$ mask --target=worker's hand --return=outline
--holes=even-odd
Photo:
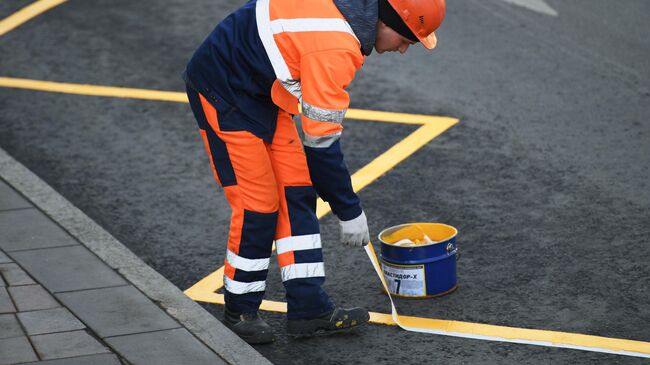
[[[343,244],[348,246],[357,247],[365,246],[369,241],[369,232],[366,217],[364,211],[358,217],[347,221],[340,221],[341,232],[340,237]]]

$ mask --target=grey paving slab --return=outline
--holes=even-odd
[[[125,280],[95,256],[87,248],[80,246],[74,246],[53,248],[15,252],[11,254],[14,260],[19,264],[51,292],[57,292],[87,289],[121,285],[126,284]]]
[[[174,317],[190,330],[197,337],[230,363],[240,365],[267,365],[271,363],[248,344],[229,330],[203,307],[189,298],[176,286],[148,265],[114,237],[28,169],[13,158],[0,147],[0,177],[7,181],[30,200],[40,209],[45,212],[93,252],[112,267],[117,270],[128,280],[162,306]]]
[[[155,364],[159,365],[170,364],[194,364],[192,365],[208,364],[212,365],[219,364],[226,364],[224,361],[200,342],[185,329],[170,330],[106,338],[105,341],[117,351],[122,356],[128,359],[133,365],[146,364]]]
[[[7,286],[4,280],[0,274],[0,287],[4,287]]]
[[[16,337],[24,336],[25,335],[17,319],[14,314],[4,314],[0,316],[0,339]]]
[[[26,363],[25,365],[82,365],[86,365],[90,364],[95,365],[121,365],[121,363],[117,356],[113,354],[99,354],[97,355],[83,356],[71,358],[67,358],[54,360],[50,360]]]
[[[28,335],[36,335],[50,333],[71,331],[84,329],[85,325],[82,323],[71,313],[65,308],[61,307],[58,308],[17,313],[17,317],[23,325]]]
[[[59,303],[40,285],[26,285],[24,286],[14,286],[7,288],[18,311],[28,311],[48,309],[59,307]]]
[[[38,360],[38,359],[27,338],[23,336],[14,338],[0,339],[0,365],[6,365]]]
[[[104,353],[108,353],[111,351],[103,345],[85,331],[81,331],[65,332],[32,336],[31,340],[41,359],[45,360]]]
[[[4,252],[0,251],[0,264],[7,263],[13,262],[12,261]]]
[[[0,264],[0,274],[4,279],[6,283],[10,286],[27,285],[32,284],[36,284],[27,273],[23,270],[15,263],[9,263],[5,264]]]
[[[118,287],[62,293],[56,295],[59,300],[101,337],[104,337],[175,328],[180,325],[133,286]]]
[[[0,313],[12,313],[16,312],[16,309],[10,297],[8,292],[5,287],[0,287]]]
[[[0,248],[7,252],[29,249],[51,247],[64,246],[77,244],[79,243],[75,240],[38,209],[24,209],[18,210],[0,211],[0,240]]]
[[[27,208],[32,206],[30,202],[29,202],[19,194],[12,188],[5,183],[4,181],[0,180],[0,210],[14,209],[21,208]]]

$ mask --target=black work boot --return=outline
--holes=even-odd
[[[275,337],[271,328],[259,315],[257,312],[253,313],[246,313],[238,314],[230,311],[226,308],[224,312],[224,322],[232,331],[249,344],[262,344],[274,342]]]
[[[364,308],[354,308],[346,309],[338,307],[330,312],[313,319],[309,319],[287,320],[287,332],[290,336],[297,337],[307,337],[347,331],[353,328],[369,321],[369,313]]]

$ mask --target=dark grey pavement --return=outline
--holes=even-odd
[[[439,33],[439,48],[429,53],[416,46],[404,55],[371,55],[349,89],[354,108],[453,116],[462,121],[359,193],[373,234],[388,226],[413,221],[438,221],[454,225],[460,232],[459,290],[450,296],[428,301],[397,301],[404,314],[650,341],[650,90],[649,2],[642,0],[615,2],[605,0],[545,1],[559,13],[552,17],[498,0],[448,0],[448,16]],[[0,145],[182,291],[222,265],[230,211],[214,181],[191,112],[186,104],[70,95],[0,88]],[[184,90],[179,75],[192,51],[217,22],[244,1],[214,0],[125,1],[71,0],[0,38],[0,76],[175,91]],[[645,359],[408,333],[392,327],[373,325],[353,335],[293,342],[283,334],[284,315],[263,313],[280,335],[277,344],[255,348],[272,361],[285,364],[320,363],[578,364],[647,364]],[[348,251],[337,242],[337,220],[329,215],[321,220],[327,278],[326,288],[336,302],[386,312],[390,309],[363,251]],[[347,120],[342,142],[352,172],[413,131],[413,127]],[[283,300],[284,292],[274,260],[268,280],[267,299]],[[222,306],[202,304],[204,308],[220,319]]]
[[[158,302],[147,296],[146,292],[163,293],[167,282],[155,277],[136,287],[95,253],[107,257],[106,253],[88,247],[70,234],[53,218],[49,217],[34,203],[10,186],[4,179],[12,181],[27,195],[35,196],[37,200],[61,200],[60,196],[0,149],[0,293],[0,365],[29,363],[50,364],[247,364],[263,364],[268,362],[219,323],[208,330],[197,331],[171,315],[167,311],[192,313],[192,309],[181,305],[166,306],[170,300]],[[62,218],[71,207],[59,203],[54,218]],[[207,319],[206,326],[212,317],[204,311],[203,316],[194,314],[193,322]],[[187,300],[182,292],[167,290],[167,295]],[[134,272],[146,273],[148,267],[140,261],[141,267]],[[205,335],[214,337],[211,342],[206,343],[201,340]],[[239,346],[239,354],[223,345]],[[84,228],[93,230],[93,223],[85,221]],[[130,253],[123,251],[121,256],[112,259],[122,259]],[[220,347],[214,348],[214,339],[220,341]],[[196,310],[203,311],[190,301]],[[219,353],[230,361],[225,362]]]

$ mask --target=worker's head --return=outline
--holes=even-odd
[[[375,48],[378,53],[389,51],[398,51],[404,54],[410,45],[419,42],[429,49],[433,49],[436,45],[437,40],[434,32],[441,24],[445,15],[445,0],[379,0],[379,19],[375,44]]]

